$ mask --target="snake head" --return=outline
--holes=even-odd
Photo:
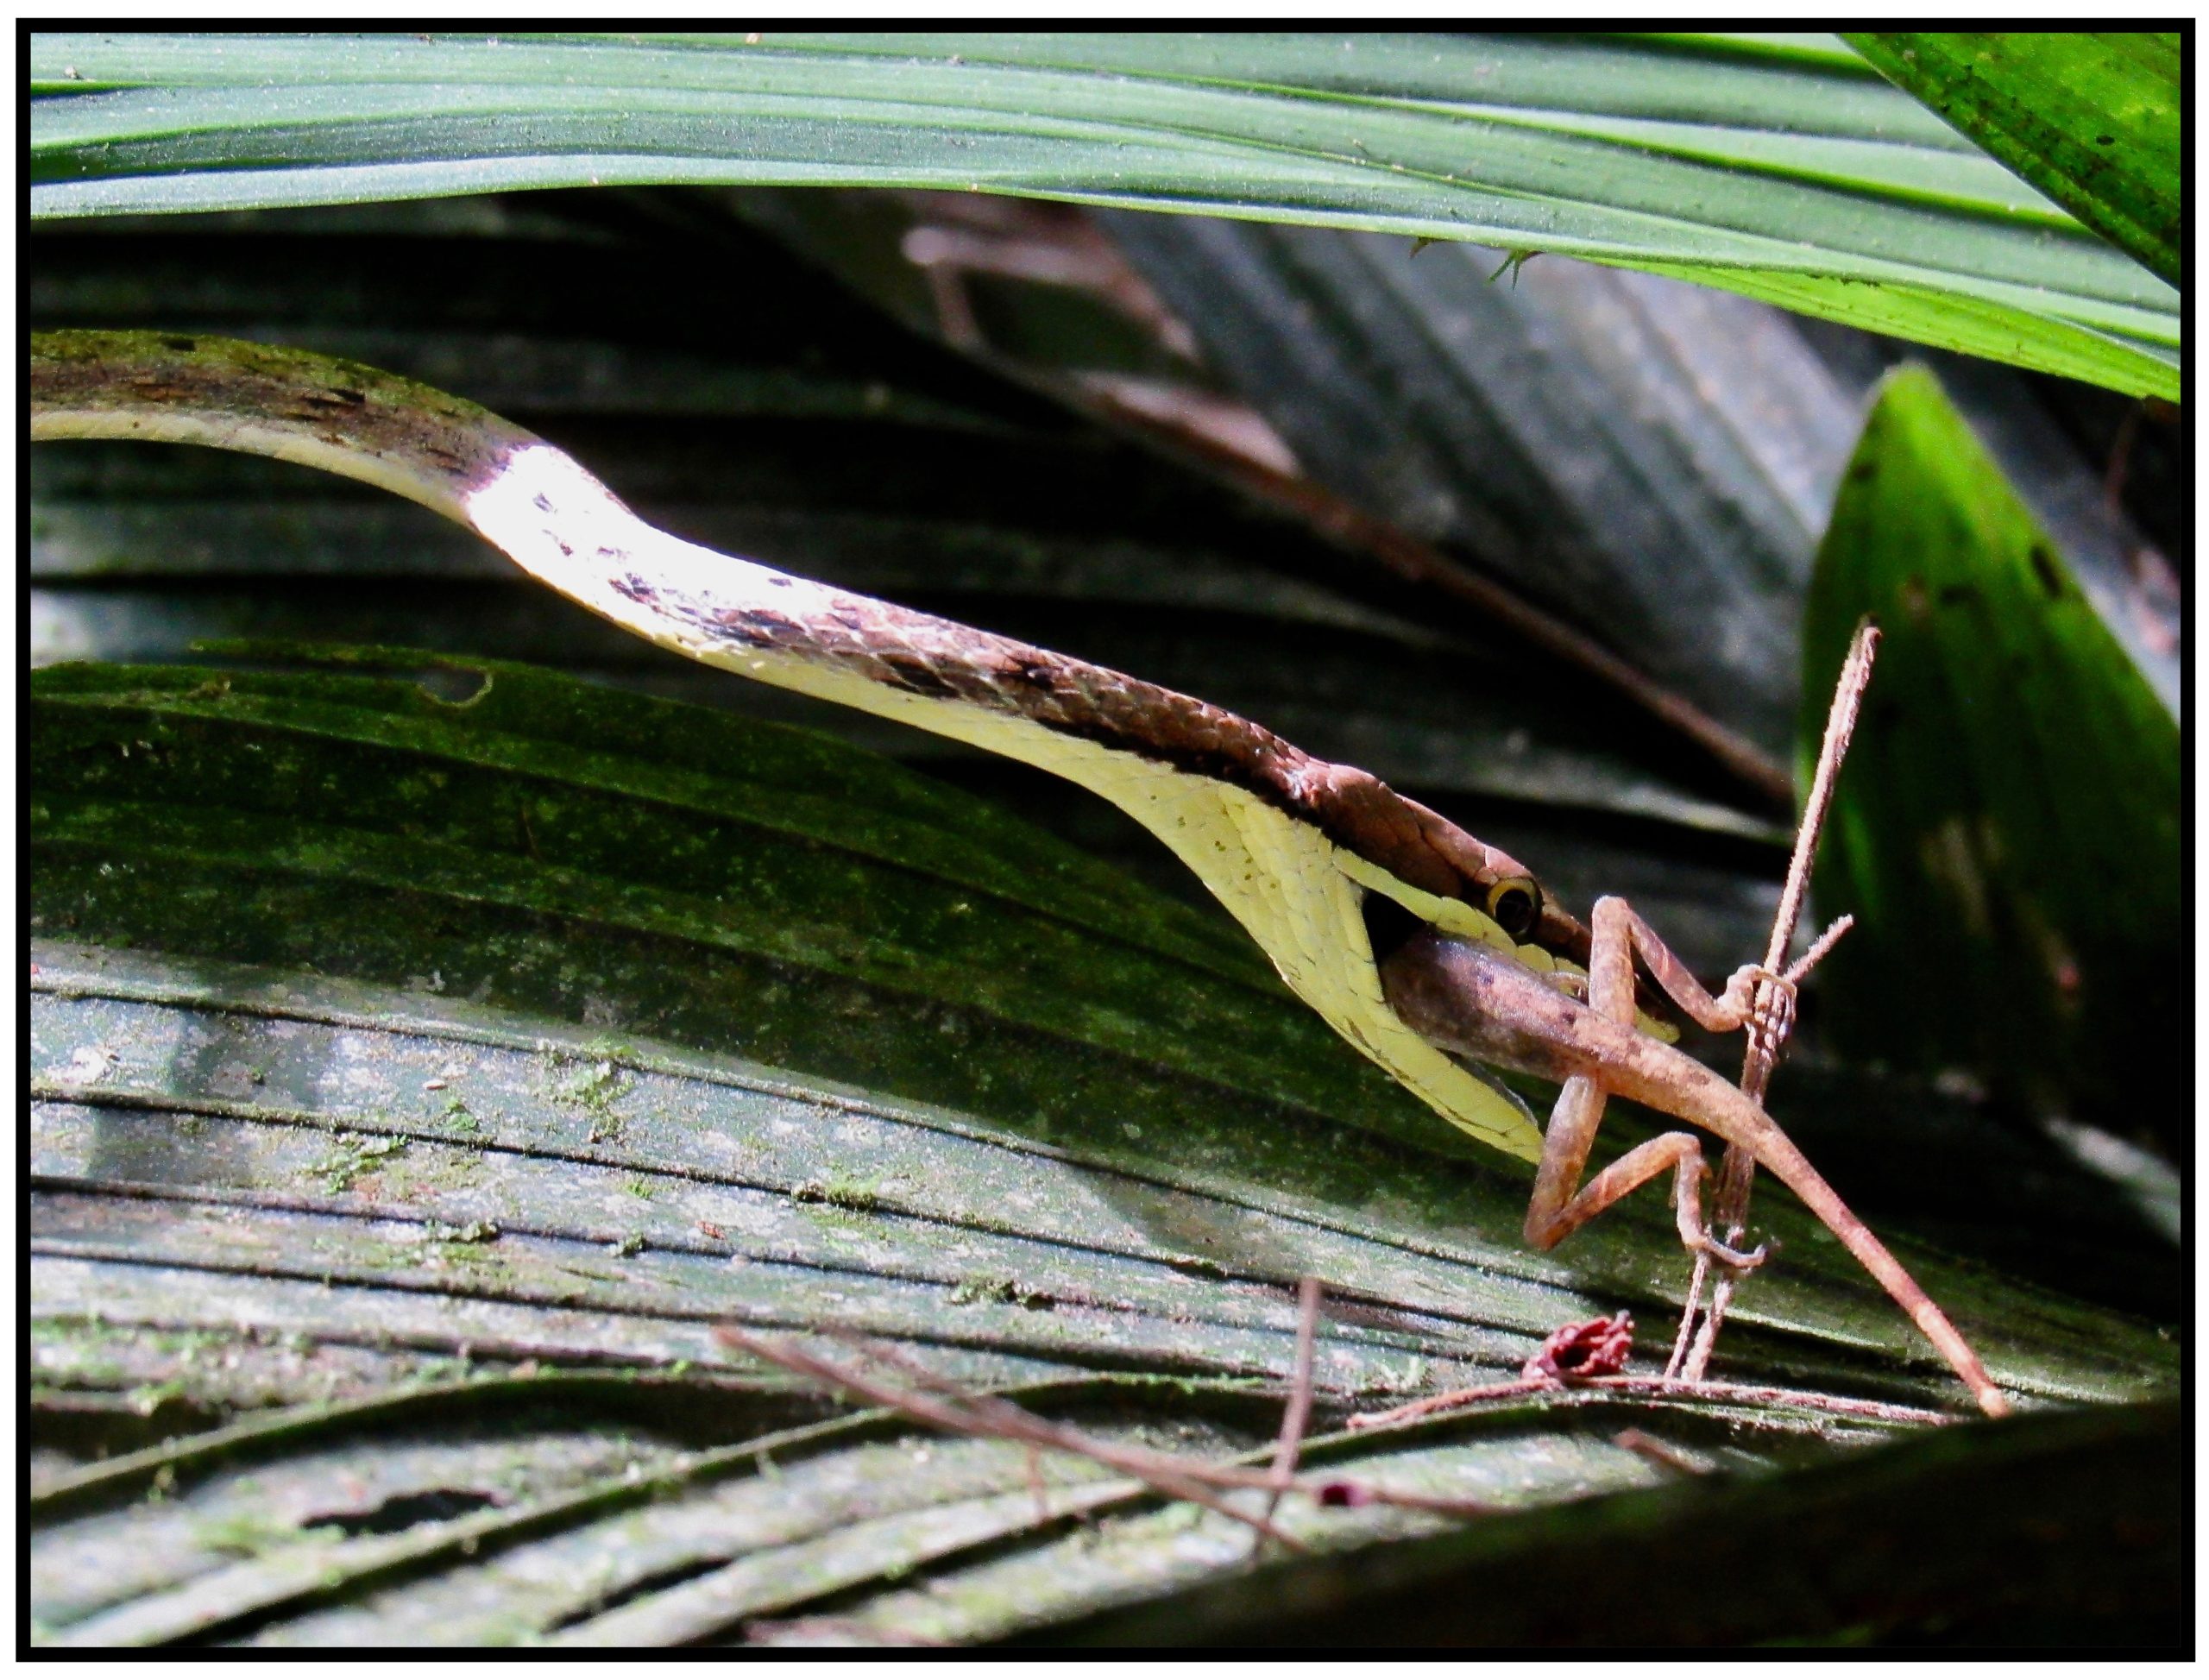
[[[1441,866],[1435,873],[1449,884],[1427,890],[1466,901],[1488,914],[1512,939],[1523,945],[1532,945],[1586,969],[1592,946],[1589,928],[1570,914],[1532,871],[1503,850],[1476,839],[1452,822],[1414,802],[1394,796],[1417,818],[1419,846]]]
[[[1533,947],[1585,970],[1591,953],[1589,931],[1564,908],[1525,865],[1359,769],[1306,760],[1299,768],[1295,790],[1308,815],[1337,844],[1399,883],[1432,898],[1459,901],[1480,911],[1516,945]],[[1387,925],[1373,930],[1375,951],[1385,953],[1405,930],[1402,919],[1375,905],[1369,908]],[[1388,897],[1387,884],[1366,877],[1366,884]]]

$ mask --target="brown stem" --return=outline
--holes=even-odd
[[[1765,956],[1764,967],[1777,973],[1797,929],[1807,896],[1816,852],[1870,677],[1880,633],[1868,616],[1859,622],[1835,688],[1821,748]],[[1698,1255],[1667,1375],[1697,1381],[1705,1375],[1717,1335],[1738,1282],[1738,1274],[1728,1268],[1718,1278],[1699,1333],[1690,1338],[1710,1270],[1707,1256]],[[1735,1142],[1728,1144],[1721,1158],[1711,1205],[1711,1228],[1724,1232],[1728,1246],[1738,1246],[1744,1238],[1756,1167],[1755,1155]],[[1759,984],[1751,1013],[1740,1089],[1761,1107],[1787,1033],[1772,1029],[1771,987]],[[1791,985],[1809,971],[1850,923],[1846,917],[1827,931],[1786,977]]]
[[[1292,1485],[1313,1400],[1312,1369],[1322,1287],[1320,1279],[1308,1274],[1300,1279],[1298,1328],[1293,1362],[1289,1396],[1285,1406],[1271,1469],[1274,1488],[1264,1510],[1269,1520],[1278,1508],[1281,1494]]]
[[[1838,1415],[1903,1425],[1946,1424],[1953,1420],[1945,1413],[1891,1403],[1856,1400],[1772,1386],[1720,1383],[1664,1377],[1617,1375],[1590,1378],[1570,1385],[1538,1378],[1525,1377],[1435,1396],[1382,1413],[1355,1414],[1345,1421],[1348,1428],[1358,1430],[1391,1426],[1483,1402],[1564,1392],[1567,1388],[1593,1388],[1637,1398],[1671,1398],[1763,1406],[1784,1405]]]

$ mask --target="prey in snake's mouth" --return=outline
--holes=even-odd
[[[1746,1265],[1701,1228],[1701,1143],[1683,1130],[1650,1139],[1581,1184],[1606,1099],[1622,1095],[1742,1147],[1797,1192],[1931,1339],[1990,1413],[2007,1404],[1950,1322],[1755,1101],[1657,1037],[1635,1005],[1636,960],[1671,1002],[1712,1030],[1738,1030],[1792,997],[1789,978],[1745,967],[1716,996],[1705,991],[1622,899],[1600,899],[1584,928],[1518,862],[1358,769],[1312,758],[1263,727],[1189,695],[977,629],[839,590],[687,542],[642,521],[576,462],[536,437],[466,401],[354,362],[223,339],[143,333],[64,332],[34,336],[32,370],[34,437],[126,437],[199,444],[300,462],[383,487],[470,527],[539,581],[655,645],[745,676],[912,725],[1066,777],[1121,808],[1175,853],[1260,945],[1290,989],[1350,1042],[1455,1126],[1539,1167],[1525,1227],[1529,1242],[1547,1248],[1644,1182],[1670,1173],[1681,1240],[1692,1250]],[[1562,1083],[1545,1133],[1518,1098],[1472,1068],[1516,1067]]]

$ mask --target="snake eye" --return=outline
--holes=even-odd
[[[1507,934],[1515,940],[1523,940],[1532,934],[1539,922],[1542,903],[1540,888],[1532,879],[1524,877],[1511,877],[1498,881],[1489,887],[1486,898],[1486,909]]]

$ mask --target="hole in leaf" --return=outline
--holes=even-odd
[[[471,1488],[438,1488],[394,1495],[368,1511],[330,1513],[306,1518],[299,1525],[303,1528],[333,1527],[348,1536],[399,1533],[424,1523],[449,1520],[500,1504],[495,1496]]]
[[[472,705],[488,693],[494,681],[489,672],[463,666],[423,666],[408,673],[426,695],[441,703],[461,708]]]

